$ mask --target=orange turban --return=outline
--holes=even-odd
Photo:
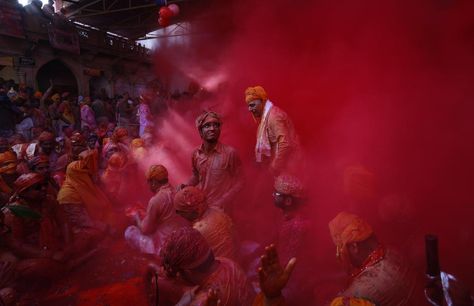
[[[171,233],[164,242],[160,252],[161,261],[164,268],[168,275],[173,276],[180,270],[183,269],[187,270],[196,268],[203,264],[213,254],[212,251],[204,237],[196,230],[190,227],[184,227]]]
[[[330,306],[375,306],[375,304],[371,302],[361,298],[349,297],[337,297],[331,302]]]
[[[54,140],[54,134],[50,132],[47,131],[43,131],[39,136],[38,138],[39,142],[52,141]]]
[[[17,162],[17,156],[13,151],[9,150],[2,153],[0,153],[0,174],[5,173],[13,174],[16,170]]]
[[[222,122],[219,115],[215,112],[209,111],[205,111],[199,116],[197,118],[195,122],[197,128],[198,128],[199,131],[203,125],[207,122],[207,119],[212,118],[214,118],[218,120],[219,124],[222,124]]]
[[[168,172],[166,168],[162,165],[151,165],[146,174],[146,179],[149,180],[154,179],[160,181],[164,180],[168,178]]]
[[[34,98],[39,99],[41,99],[43,94],[42,92],[38,91],[37,90],[34,94]]]
[[[303,185],[299,179],[293,176],[287,175],[281,175],[276,178],[274,185],[275,190],[280,193],[298,198],[302,198],[303,196],[303,192],[304,190]]]
[[[125,165],[127,161],[127,157],[122,153],[120,152],[116,152],[111,155],[107,163],[108,168],[112,169],[113,170],[118,170],[122,169]]]
[[[131,143],[131,147],[134,149],[138,149],[139,148],[144,147],[144,140],[140,138],[137,138],[133,139]]]
[[[373,233],[371,226],[366,222],[356,215],[345,212],[340,212],[334,219],[330,221],[329,225],[329,229],[331,234],[332,239],[337,248],[337,253],[339,257],[344,251],[345,247],[348,243],[359,242],[363,241],[370,237]]]
[[[45,178],[41,175],[37,173],[26,173],[28,174],[24,174],[17,178],[15,182],[14,181],[15,189],[15,194],[19,194],[28,188],[38,183],[43,182]]]
[[[249,103],[254,100],[260,100],[263,102],[265,102],[268,98],[267,94],[263,87],[261,86],[257,86],[253,87],[250,87],[245,90],[245,99],[246,103]]]
[[[118,142],[120,141],[124,138],[128,137],[128,131],[127,129],[122,127],[118,127],[113,133],[112,137],[111,137],[113,141]]]
[[[196,211],[200,213],[204,211],[207,207],[207,204],[205,200],[205,196],[203,192],[199,189],[193,186],[187,186],[179,191],[175,196],[174,201],[174,205],[176,210],[188,212],[194,212]]]

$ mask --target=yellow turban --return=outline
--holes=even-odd
[[[340,212],[334,219],[330,221],[329,225],[329,229],[331,234],[332,239],[337,248],[337,253],[339,257],[344,252],[345,246],[349,243],[358,242],[363,241],[370,237],[373,233],[371,226],[366,222],[356,215],[345,212]]]
[[[375,304],[366,300],[361,298],[349,297],[337,297],[331,302],[330,306],[375,306]]]
[[[162,165],[151,165],[146,174],[146,179],[149,180],[154,179],[160,181],[164,180],[168,178],[168,172],[166,168]]]
[[[249,103],[254,100],[260,100],[263,102],[265,102],[268,98],[267,94],[262,86],[256,86],[254,87],[250,87],[245,90],[245,99],[246,103]]]
[[[144,140],[140,138],[137,138],[133,139],[131,143],[131,147],[134,149],[138,149],[139,148],[144,147]]]

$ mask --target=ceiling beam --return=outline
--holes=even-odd
[[[83,15],[71,16],[72,19],[86,18],[89,17],[97,16],[101,15],[112,14],[120,12],[135,10],[140,9],[148,8],[157,7],[156,4],[146,4],[148,5],[134,6],[126,8],[112,10],[99,12],[97,13],[87,14]]]
[[[86,8],[94,5],[102,1],[103,0],[95,0],[90,3],[86,4],[79,8],[71,12],[66,14],[67,17],[72,17],[76,14],[81,12],[82,10]]]

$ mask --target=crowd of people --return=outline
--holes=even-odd
[[[294,305],[313,305],[312,296],[317,289],[308,274],[312,267],[302,249],[311,241],[311,222],[301,209],[307,201],[305,186],[293,171],[301,160],[298,137],[288,115],[270,101],[264,89],[258,86],[248,88],[245,92],[247,107],[258,124],[254,160],[271,174],[274,204],[282,212],[284,219],[275,244],[261,250],[255,282],[242,261],[242,255],[233,220],[233,210],[243,189],[242,162],[235,148],[219,142],[223,121],[217,112],[205,111],[194,122],[203,143],[191,153],[192,167],[189,180],[177,186],[170,185],[168,165],[154,164],[143,174],[137,164],[146,157],[153,142],[153,122],[150,102],[154,97],[144,94],[136,101],[125,93],[114,101],[101,94],[94,97],[77,97],[67,92],[57,92],[53,85],[44,93],[33,92],[22,84],[16,88],[6,82],[0,85],[0,199],[1,213],[0,300],[6,305],[15,305],[31,284],[37,282],[54,282],[89,259],[103,240],[112,237],[125,241],[130,248],[154,258],[155,282],[160,289],[160,305]],[[336,246],[338,258],[350,275],[348,288],[333,299],[330,305],[421,305],[419,297],[423,290],[417,277],[400,255],[379,241],[370,225],[358,216],[342,211],[329,224],[330,234]],[[471,305],[472,301],[467,290],[455,296],[460,300],[455,305]],[[303,265],[305,273],[294,268]]]

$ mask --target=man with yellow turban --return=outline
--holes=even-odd
[[[168,277],[163,280],[178,278],[188,286],[189,290],[183,290],[184,294],[179,302],[174,301],[173,304],[180,305],[207,305],[208,295],[209,290],[214,290],[215,293],[222,306],[236,306],[251,305],[252,290],[245,274],[241,268],[233,261],[227,258],[216,256],[206,240],[199,232],[191,228],[183,228],[172,233],[167,239],[160,253],[162,265]]]
[[[208,206],[204,193],[199,189],[192,186],[188,186],[178,192],[174,199],[175,212],[191,222],[193,227],[201,233],[209,244],[216,256],[231,258],[235,257],[234,250],[233,223],[227,214],[218,209]]]
[[[152,165],[146,173],[146,178],[149,186],[154,195],[149,201],[146,213],[143,220],[137,212],[134,215],[136,226],[129,226],[125,232],[125,238],[128,243],[142,252],[152,254],[158,254],[161,246],[166,237],[174,231],[184,226],[190,225],[181,217],[175,213],[173,201],[174,195],[174,188],[169,184],[168,177],[168,170],[162,165]]]
[[[370,225],[358,216],[345,212],[341,212],[329,223],[329,227],[332,239],[336,246],[337,257],[346,268],[350,276],[350,284],[341,295],[342,300],[353,298],[364,299],[378,305],[388,306],[403,305],[416,305],[414,293],[423,291],[417,288],[418,284],[414,273],[400,255],[378,241]],[[348,305],[358,305],[354,303]]]
[[[232,147],[221,143],[219,140],[222,125],[222,121],[219,114],[211,111],[206,111],[199,116],[196,120],[196,126],[204,143],[192,153],[192,171],[193,175],[186,185],[189,186],[195,186],[203,191],[206,197],[209,206],[229,212],[232,211],[232,204],[238,192],[242,189],[243,185],[241,170],[241,162],[236,150]]]
[[[295,161],[293,156],[297,153],[299,146],[299,141],[292,122],[287,114],[280,108],[276,106],[269,100],[266,92],[263,87],[259,86],[247,88],[245,92],[245,100],[249,110],[258,124],[255,152],[256,162],[259,163],[268,164],[271,172],[278,174],[284,170],[290,168]]]

